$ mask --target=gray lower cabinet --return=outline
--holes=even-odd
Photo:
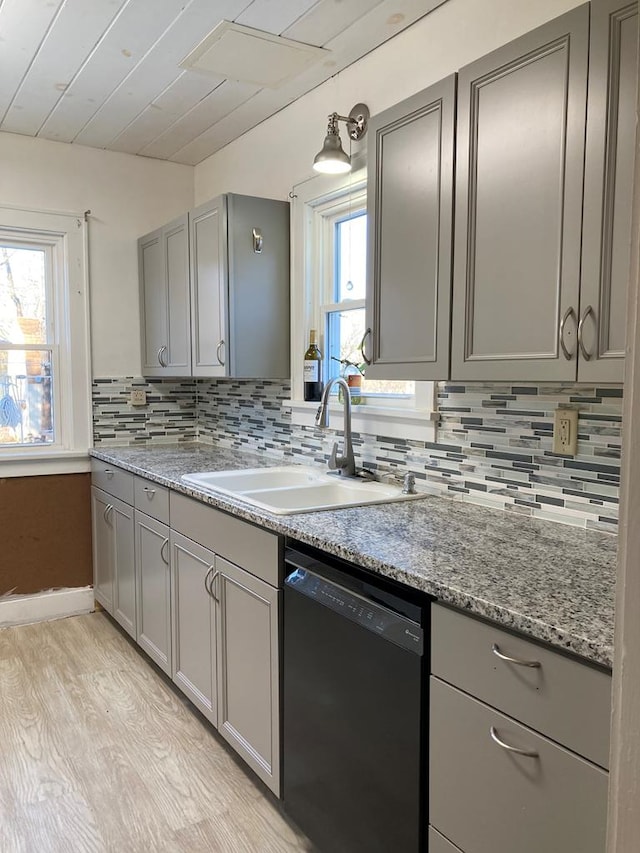
[[[431,635],[429,791],[430,853],[529,853],[577,851],[581,853],[605,853],[607,811],[609,730],[611,707],[611,678],[608,672],[479,619],[438,604],[432,604]]]
[[[142,372],[144,376],[188,376],[191,372],[188,215],[184,214],[161,228],[143,237],[138,240],[142,356]]]
[[[363,346],[368,361],[367,378],[438,379],[447,377],[449,369],[451,290],[451,261],[453,210],[454,136],[456,76],[451,76],[372,118],[368,130],[368,195],[367,332]]]
[[[527,380],[576,380],[576,318],[580,281],[583,172],[589,38],[589,7],[585,5],[573,10],[461,69],[458,79],[458,99],[455,248],[451,378],[458,379]]]
[[[134,558],[134,511],[132,506],[93,485],[92,490],[93,561],[94,573],[94,597],[122,626],[135,640],[136,634],[136,592]]]
[[[172,675],[170,553],[169,542],[169,527],[144,513],[135,510],[135,558],[137,581],[137,643],[168,676]]]
[[[581,853],[605,853],[608,773],[444,682],[431,677],[430,796],[429,812],[431,824],[465,853],[540,853],[544,851],[575,851]]]
[[[622,382],[626,331],[626,301],[630,259],[633,171],[637,142],[635,121],[638,59],[638,3],[625,0],[595,0],[591,6],[591,25],[585,175],[583,236],[578,365],[578,380],[582,382]]]
[[[217,556],[211,591],[216,598],[218,607],[217,638],[218,730],[265,783],[279,796],[280,789],[279,636],[279,591],[251,574]]]
[[[215,557],[214,553],[178,533],[171,531],[171,561],[172,629],[173,657],[172,680],[213,725],[217,726],[216,649],[216,611],[214,599],[209,595],[205,584],[214,570]]]

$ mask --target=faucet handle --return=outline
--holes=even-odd
[[[328,468],[331,470],[335,470],[342,466],[339,465],[339,459],[337,454],[338,446],[337,441],[333,445],[331,453],[328,462]]]
[[[407,472],[404,477],[402,492],[404,494],[416,494],[415,481],[415,475],[411,472]]]

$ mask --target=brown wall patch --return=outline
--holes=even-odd
[[[54,588],[87,586],[92,582],[90,478],[88,474],[75,474],[9,478],[0,479],[0,595],[9,593],[26,594]]]

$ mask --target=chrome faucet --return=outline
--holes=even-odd
[[[351,407],[350,388],[343,377],[335,377],[326,383],[316,417],[316,425],[325,430],[329,425],[329,413],[328,409],[329,397],[332,388],[336,383],[343,388],[344,423],[344,456],[337,456],[338,443],[334,443],[328,462],[329,469],[334,470],[344,476],[356,477],[356,468],[352,444],[351,423]]]

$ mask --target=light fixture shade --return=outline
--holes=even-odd
[[[343,149],[337,128],[330,123],[321,151],[314,157],[313,169],[321,173],[334,174],[345,173],[351,170],[351,159]]]

